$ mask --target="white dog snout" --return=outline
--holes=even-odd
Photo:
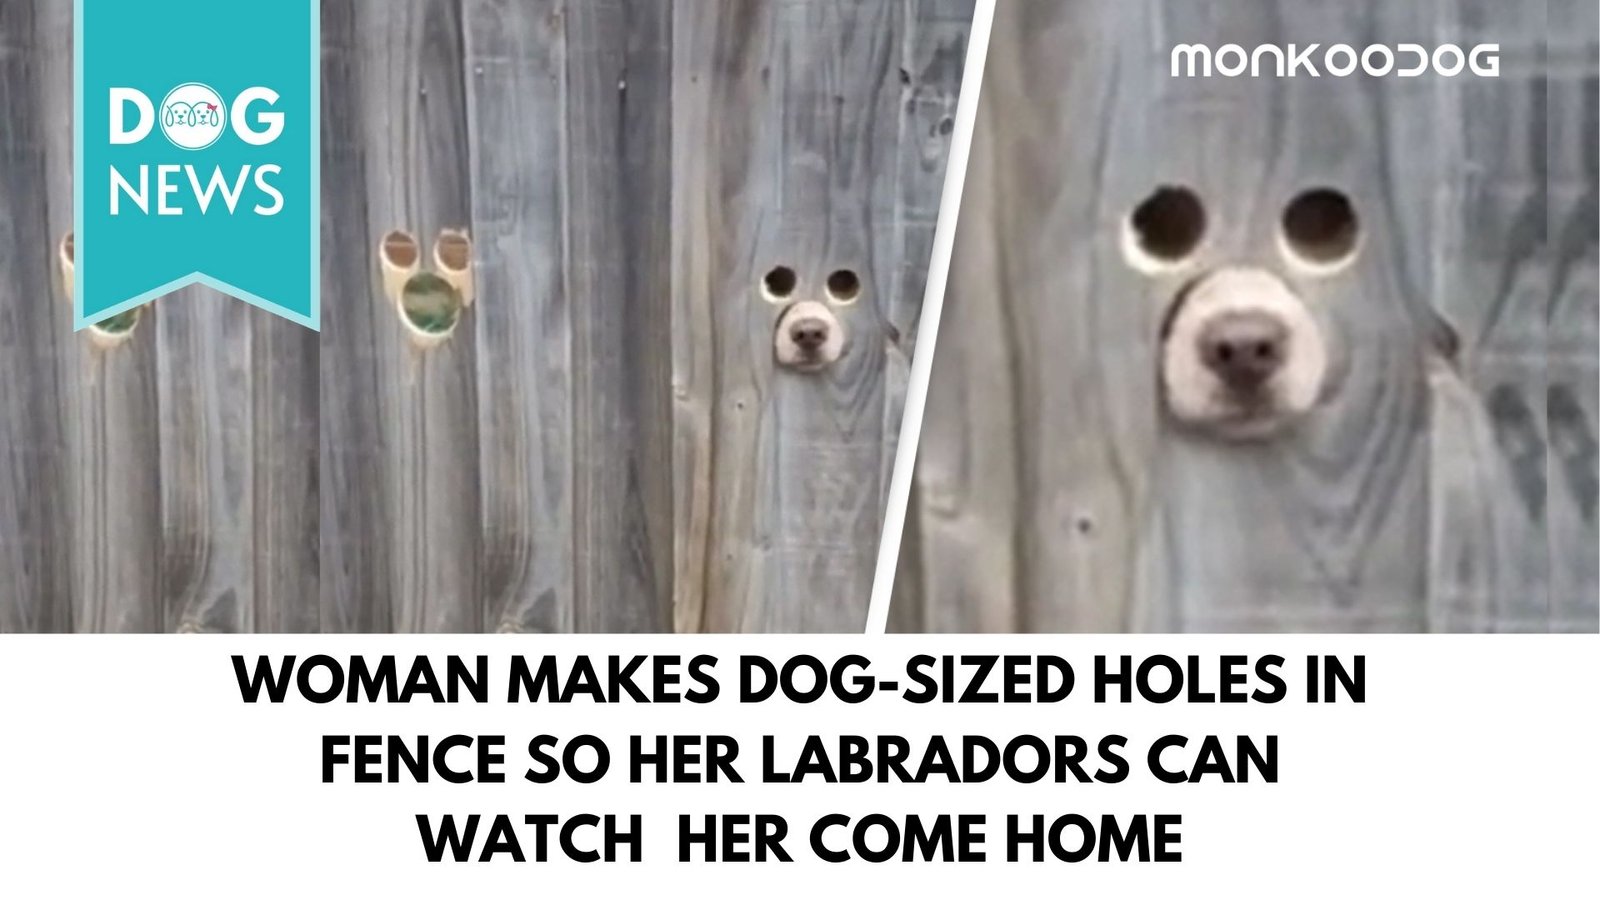
[[[1243,392],[1257,390],[1283,366],[1289,337],[1288,328],[1279,317],[1260,311],[1238,311],[1219,314],[1206,323],[1200,332],[1198,352],[1207,368],[1232,390]]]
[[[1174,299],[1162,345],[1161,380],[1169,412],[1179,421],[1206,428],[1224,437],[1243,438],[1268,436],[1311,409],[1317,401],[1327,369],[1326,345],[1319,325],[1302,298],[1277,275],[1256,267],[1229,267],[1200,276]]]
[[[826,304],[811,299],[793,303],[785,309],[779,318],[774,336],[774,350],[777,361],[782,365],[801,371],[810,372],[819,371],[839,359],[843,352],[845,342],[844,327],[835,314]]]

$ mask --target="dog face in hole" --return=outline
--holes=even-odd
[[[821,371],[842,357],[845,345],[845,329],[833,311],[827,304],[814,300],[801,300],[789,304],[779,316],[774,335],[775,358],[779,364],[797,371],[812,373]]]
[[[1260,439],[1276,434],[1311,410],[1319,399],[1328,371],[1328,352],[1321,328],[1304,301],[1279,276],[1258,267],[1226,267],[1202,274],[1180,290],[1169,306],[1161,336],[1160,380],[1168,412],[1178,421],[1228,439]]]

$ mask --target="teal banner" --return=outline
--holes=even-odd
[[[317,330],[319,326],[319,0],[76,0],[75,327],[80,329],[192,283],[204,284]]]

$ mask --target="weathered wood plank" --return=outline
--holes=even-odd
[[[384,149],[367,144],[364,111],[368,87],[363,76],[357,7],[353,0],[328,0],[322,4],[322,232],[323,248],[319,463],[321,628],[326,631],[386,632],[394,629],[389,600],[392,593],[391,552],[388,530],[394,514],[386,489],[385,438],[388,407],[381,400],[392,377],[379,341],[397,338],[393,315],[376,284],[375,248],[378,237],[370,233],[367,185],[380,165],[372,160]]]
[[[1151,115],[1161,85],[1138,71],[1154,53],[1151,33],[1159,12],[1150,5],[1087,3],[1068,7],[1016,4],[997,7],[950,283],[924,424],[919,472],[928,627],[937,630],[1120,630],[1128,624],[1126,603],[1135,597],[1139,534],[1149,511],[1155,437],[1151,351],[1159,307],[1158,288],[1132,276],[1100,232],[1161,180],[1192,177],[1183,156],[1158,173],[1118,161],[1139,159],[1138,142],[1155,142],[1164,117]],[[1084,123],[1101,123],[1086,141]],[[1124,142],[1115,155],[1107,150],[1112,140]],[[1093,298],[1115,296],[1118,302],[1096,304]]]
[[[323,333],[316,335],[196,287],[144,310],[125,339],[69,332],[69,303],[26,304],[29,295],[50,295],[55,241],[71,226],[71,124],[49,111],[71,108],[71,0],[28,0],[4,7],[4,65],[25,68],[0,91],[11,128],[0,198],[24,211],[7,219],[5,303],[8,379],[0,394],[7,429],[0,497],[0,556],[27,602],[5,607],[0,628],[111,630],[547,631],[742,628],[856,630],[862,617],[919,305],[926,257],[971,0],[827,6],[783,0],[760,5],[486,0],[327,0],[323,4]],[[376,259],[379,238],[396,227],[416,235],[426,271],[437,233],[465,227],[475,240],[476,302],[442,341],[418,336],[385,294]],[[772,331],[780,309],[758,298],[758,276],[780,257],[802,271],[812,297],[836,267],[859,272],[863,295],[837,311],[852,339],[846,358],[821,378],[773,372]]]
[[[574,626],[571,351],[570,309],[564,284],[562,129],[566,75],[566,26],[557,2],[528,3],[517,0],[469,0],[464,9],[474,234],[479,302],[475,307],[478,373],[485,627],[493,631],[570,632]]]
[[[254,616],[248,627],[257,632],[317,632],[323,623],[320,596],[320,495],[319,460],[320,362],[319,333],[251,307],[253,399],[252,435],[254,442],[252,469]]]
[[[394,630],[410,632],[481,631],[483,616],[479,586],[480,484],[478,476],[476,363],[470,310],[443,341],[427,347],[413,339],[392,307],[380,302],[370,309],[377,318],[372,334],[384,362],[378,400],[391,408],[382,438],[388,452],[387,485],[393,518],[389,532]],[[454,0],[415,0],[403,3],[364,1],[357,6],[365,140],[371,151],[367,175],[368,229],[363,251],[370,255],[382,235],[397,227],[416,232],[426,255],[440,230],[464,228],[471,220],[461,8]]]
[[[156,332],[158,406],[160,410],[161,580],[165,607],[164,630],[237,632],[251,630],[254,609],[253,516],[252,352],[248,307],[204,287],[190,287],[164,299],[151,324]]]
[[[75,492],[74,514],[74,630],[86,632],[150,632],[167,630],[166,606],[161,581],[161,504],[157,345],[157,332],[148,306],[126,340],[104,347],[90,329],[79,334],[76,415],[69,442]]]
[[[1549,90],[1545,4],[1535,4],[1508,18],[1502,5],[1468,0],[1442,4],[1434,42],[1501,43],[1501,78],[1439,80],[1434,96],[1438,123],[1430,169],[1447,177],[1439,181],[1435,241],[1438,269],[1433,303],[1452,324],[1462,348],[1458,365],[1435,370],[1430,468],[1432,515],[1429,627],[1449,631],[1544,630],[1549,620],[1548,497],[1546,466],[1546,324],[1550,274],[1548,146]]]
[[[61,21],[30,1],[0,6],[0,106],[8,123],[0,135],[0,273],[0,394],[0,632],[68,630],[71,626],[71,563],[66,551],[72,544],[63,403],[70,388],[61,383],[62,359],[71,355],[70,312],[54,273],[50,191],[60,187],[49,161],[62,144],[58,132],[71,130],[49,104],[57,96],[49,79],[59,75],[59,39],[51,40],[50,29]]]
[[[350,268],[335,284],[343,310],[326,325],[322,408],[333,415],[355,414],[323,434],[324,459],[332,454],[333,484],[322,492],[324,560],[324,596],[332,590],[334,619],[358,630],[473,631],[482,629],[478,541],[480,530],[475,357],[469,311],[444,340],[427,347],[415,339],[381,288],[374,259],[381,236],[397,228],[416,234],[425,255],[440,231],[468,225],[470,204],[460,6],[447,0],[390,3],[359,1],[324,4],[325,84],[325,165],[348,166],[361,159],[350,180],[323,179],[335,193],[323,203],[364,211],[364,218],[334,221],[340,240],[325,255]],[[354,118],[353,128],[329,119]],[[353,102],[344,107],[332,105],[342,96]]]
[[[1600,52],[1596,36],[1600,29],[1600,9],[1582,0],[1551,0],[1548,10],[1550,88],[1547,136],[1550,196],[1548,228],[1551,246],[1547,315],[1547,403],[1550,564],[1550,631],[1600,631],[1600,523],[1597,519],[1600,488],[1600,347],[1600,146]]]
[[[1401,82],[1375,92],[1358,79],[1231,79],[1201,91],[1198,80],[1173,80],[1202,150],[1191,162],[1223,235],[1215,261],[1269,259],[1282,209],[1297,192],[1326,185],[1345,192],[1357,209],[1362,244],[1355,262],[1333,276],[1290,278],[1290,283],[1311,304],[1337,349],[1342,380],[1295,434],[1253,447],[1229,447],[1212,440],[1191,440],[1169,429],[1163,436],[1160,522],[1166,536],[1168,621],[1187,630],[1287,630],[1406,631],[1426,628],[1428,361],[1439,354],[1415,209],[1403,201],[1407,158],[1415,146]],[[1159,47],[1190,41],[1284,44],[1313,33],[1325,41],[1364,44],[1375,26],[1373,6],[1233,2],[1223,28],[1202,20],[1205,5],[1173,11]],[[1432,27],[1417,9],[1385,16],[1385,33],[1395,41],[1424,40]],[[1157,146],[1183,146],[1188,130],[1167,134]]]
[[[674,165],[677,205],[674,327],[679,521],[677,619],[680,630],[858,630],[864,617],[877,533],[884,447],[886,304],[896,282],[895,228],[903,7],[887,4],[841,6],[777,2],[684,4],[677,8],[675,114],[679,120],[709,123],[705,134],[677,142]],[[850,336],[844,357],[818,376],[773,371],[772,336],[780,309],[764,301],[757,287],[764,272],[783,264],[799,273],[799,297],[822,300],[822,283],[833,269],[852,268],[863,283],[863,297],[835,311]]]
[[[975,0],[904,0],[905,31],[898,74],[903,105],[898,166],[902,258],[895,289],[886,296],[885,315],[898,333],[898,347],[908,360],[914,347],[943,185]],[[891,424],[898,425],[899,417],[893,417]]]
[[[919,619],[932,629],[1434,630],[1595,627],[1588,571],[1595,554],[1592,512],[1594,342],[1593,113],[1572,95],[1593,89],[1594,28],[1551,25],[1569,46],[1539,59],[1544,18],[1480,2],[1352,4],[1219,0],[1186,4],[1079,4],[1069,8],[1015,5],[999,8],[927,418],[918,469],[919,541],[901,555],[919,570],[927,599]],[[1327,401],[1296,434],[1261,445],[1231,445],[1178,430],[1157,418],[1155,312],[1169,301],[1175,285],[1132,275],[1116,250],[1116,227],[1139,196],[1166,182],[1192,186],[1206,202],[1208,231],[1199,268],[1237,261],[1282,269],[1273,234],[1284,203],[1296,191],[1330,184],[1354,199],[1365,241],[1355,265],[1328,278],[1288,273],[1338,343],[1340,380]],[[1502,79],[1176,79],[1167,74],[1173,44],[1391,43],[1487,40],[1492,33],[1505,44]],[[1571,547],[1555,534],[1557,471],[1566,459],[1579,485],[1564,517]],[[1570,425],[1561,451],[1553,435],[1558,408]],[[1582,598],[1574,611],[1562,611],[1561,595]]]
[[[880,504],[888,502],[886,495],[892,475],[923,299],[950,143],[974,4],[972,0],[905,0],[904,27],[899,73],[903,110],[899,140],[899,208],[895,238],[900,263],[889,290],[882,294],[882,312],[889,326],[886,343],[884,429],[889,442],[883,455]]]
[[[38,309],[52,316],[49,336],[29,346],[53,352],[57,362],[17,379],[55,407],[60,442],[50,455],[34,463],[31,476],[38,490],[61,492],[60,515],[71,520],[71,534],[48,543],[58,564],[77,585],[77,595],[56,597],[59,625],[87,630],[254,630],[292,627],[258,623],[255,555],[272,542],[256,528],[252,456],[277,457],[288,447],[253,435],[252,319],[269,317],[198,287],[173,297],[158,317],[152,307],[142,311],[125,342],[92,331],[72,335],[70,302],[60,289],[55,243],[72,228],[72,122],[54,113],[72,105],[72,3],[68,0],[33,0],[7,10],[34,13],[27,58],[36,68],[14,82],[36,91],[41,110],[6,101],[18,121],[37,122],[45,144],[37,222],[29,239],[47,251],[31,257],[49,273],[52,303]],[[315,519],[304,521],[305,504],[280,495],[268,506],[268,519],[288,522],[298,544],[312,551],[286,562],[297,586],[273,595],[273,603],[296,605],[316,625]],[[275,396],[280,419],[315,437],[315,396],[311,404]],[[314,455],[293,463],[302,484],[316,480]],[[315,335],[309,333],[302,349],[315,353]],[[296,373],[304,369],[303,361],[290,359]]]
[[[574,458],[574,625],[580,631],[658,631],[671,629],[672,578],[671,308],[661,295],[671,284],[670,240],[673,52],[671,7],[648,0],[612,0],[570,5],[566,11],[566,222],[565,289],[571,315]]]
[[[682,120],[704,116],[709,125],[699,141],[673,138],[673,232],[675,237],[672,284],[674,428],[674,621],[677,632],[709,631],[708,599],[723,594],[741,595],[749,589],[750,570],[736,558],[724,557],[714,538],[727,516],[708,487],[724,479],[755,452],[745,409],[754,403],[753,362],[731,373],[722,369],[724,354],[713,340],[721,306],[749,304],[755,297],[752,248],[728,237],[752,232],[760,217],[737,200],[744,196],[742,181],[756,166],[757,122],[712,114],[723,108],[751,108],[759,99],[763,55],[755,44],[727,39],[718,24],[735,34],[768,29],[772,13],[770,4],[674,4],[673,106]]]
[[[131,333],[122,339],[105,340],[92,329],[71,335],[71,306],[62,303],[56,340],[66,347],[62,397],[68,425],[66,467],[73,525],[69,557],[73,575],[72,630],[83,632],[149,632],[167,629],[161,574],[160,450],[157,369],[157,330],[150,307],[141,311]],[[42,30],[38,38],[48,68],[41,79],[46,111],[72,108],[71,4],[53,0],[38,5]],[[70,231],[72,220],[72,132],[70,119],[51,116],[48,208],[51,240]]]

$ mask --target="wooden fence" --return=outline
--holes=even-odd
[[[57,278],[57,240],[71,229],[71,0],[6,0],[0,11],[0,438],[0,631],[455,631],[858,630],[862,627],[970,18],[972,0],[771,0],[323,0],[323,331],[318,335],[196,287],[146,308],[126,335],[72,334],[69,302]],[[424,347],[384,295],[377,248],[391,230],[413,234],[422,253],[448,228],[470,233],[474,300],[445,339]],[[851,337],[843,359],[817,376],[777,370],[772,361],[777,306],[761,295],[764,273],[788,266],[808,297],[838,268],[858,274],[861,298],[838,312]]]
[[[1597,626],[1596,431],[1597,391],[1597,15],[1594,3],[1479,0],[1193,0],[1086,0],[1067,4],[1001,3],[994,26],[897,587],[894,628],[943,631],[1298,630],[1595,630]],[[1159,322],[1175,285],[1131,270],[1118,247],[1127,213],[1160,184],[1190,185],[1208,204],[1207,264],[1248,261],[1282,268],[1273,240],[1280,209],[1300,189],[1333,185],[1353,198],[1364,234],[1360,257],[1345,273],[1296,285],[1328,315],[1346,345],[1348,371],[1338,392],[1293,436],[1259,445],[1232,445],[1182,435],[1164,420],[1156,381]],[[1396,44],[1501,43],[1501,77],[1173,78],[1168,71],[1174,44]]]

